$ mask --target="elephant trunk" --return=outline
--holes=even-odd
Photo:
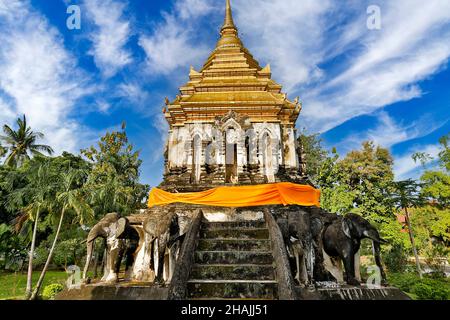
[[[377,267],[379,268],[382,281],[383,284],[387,284],[387,278],[383,268],[381,259],[380,250],[380,242],[373,241],[372,243],[373,253]]]
[[[364,231],[363,235],[366,237],[379,244],[382,243],[387,243],[387,241],[381,238],[378,232],[374,227],[373,229],[367,230]]]
[[[88,270],[92,258],[93,250],[94,252],[95,239],[93,239],[87,242],[87,254],[86,261],[83,274],[83,279],[86,279],[86,277]]]

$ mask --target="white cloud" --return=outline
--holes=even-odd
[[[24,1],[16,0],[0,0],[0,17],[4,17],[6,19],[10,20],[14,15],[14,13],[26,13],[26,4]]]
[[[182,1],[178,0],[174,6],[174,11],[178,14],[181,19],[185,20],[194,18],[194,19],[200,16],[204,16],[212,12],[215,8],[211,0],[186,0]]]
[[[16,115],[14,111],[14,108],[8,104],[0,97],[0,112],[1,118],[4,121],[9,123],[13,121]]]
[[[125,48],[131,33],[131,29],[128,21],[123,17],[126,4],[112,0],[84,0],[84,6],[87,11],[88,18],[93,21],[97,28],[91,33],[90,38],[93,43],[93,47],[90,53],[94,56],[95,63],[105,77],[112,77],[119,71],[133,60],[130,51]]]
[[[305,0],[300,2],[296,0],[247,0],[233,2],[236,23],[240,32],[244,34],[244,38],[248,41],[247,46],[257,59],[261,59],[271,64],[274,77],[279,80],[289,93],[296,85],[315,81],[323,76],[322,71],[317,65],[324,59],[326,43],[326,30],[331,22],[326,20],[326,14],[335,8],[335,4],[329,0],[320,1],[312,0]]]
[[[430,155],[431,157],[436,158],[440,150],[440,145],[426,145],[424,146],[417,146],[413,148],[408,152],[401,156],[395,158],[394,169],[395,176],[397,180],[403,180],[411,177],[416,178],[420,177],[420,174],[423,168],[421,162],[415,162],[412,158],[412,154],[419,152],[423,152]]]
[[[393,118],[386,112],[382,111],[374,115],[377,120],[377,125],[373,128],[354,133],[342,139],[336,146],[341,152],[346,153],[352,150],[357,149],[361,146],[362,142],[370,140],[383,147],[388,148],[407,141],[424,137],[430,134],[443,126],[447,121],[447,119],[434,120],[430,114],[425,114],[417,120],[407,124]]]
[[[111,106],[108,102],[102,99],[98,99],[96,102],[97,108],[100,112],[105,113],[106,113],[110,110]]]
[[[193,41],[196,35],[196,31],[194,27],[200,18],[214,10],[210,0],[178,0],[175,4],[173,11],[169,13],[165,12],[162,13],[163,19],[162,23],[157,24],[152,33],[148,35],[141,35],[139,39],[139,44],[144,50],[147,56],[147,63],[149,68],[149,72],[155,74],[170,74],[179,67],[184,67],[195,64],[202,60],[206,60],[208,53],[213,50],[205,44],[197,41]]]
[[[152,124],[154,128],[156,128],[161,138],[162,139],[152,141],[152,145],[151,150],[152,150],[151,157],[151,164],[155,163],[163,158],[165,144],[168,136],[168,132],[169,128],[168,124],[163,114],[159,113],[153,117],[153,121]]]
[[[322,85],[317,85],[315,89],[304,93],[304,119],[314,131],[324,132],[354,117],[372,112],[387,105],[416,98],[422,96],[422,91],[418,83],[438,72],[446,65],[450,56],[450,2],[445,0],[433,0],[425,2],[417,0],[401,0],[399,1],[383,1],[381,5],[383,26],[381,31],[365,31],[364,37],[354,36],[358,41],[352,45],[364,48],[349,59],[351,63],[337,76],[324,81]],[[365,28],[361,27],[362,33]]]
[[[0,103],[0,122],[12,124],[16,117],[26,114],[32,128],[41,131],[46,134],[46,143],[50,144],[58,153],[64,150],[75,151],[80,142],[90,132],[70,118],[70,114],[77,99],[88,92],[85,76],[78,71],[76,64],[76,59],[65,50],[62,37],[54,27],[50,26],[45,18],[32,10],[24,0],[19,3],[0,0],[1,15],[0,20],[0,27],[3,31],[0,36],[0,95],[7,99],[8,103]]]
[[[138,106],[143,106],[144,104],[146,105],[149,101],[149,93],[146,91],[142,89],[142,87],[138,84],[134,82],[126,82],[118,85],[117,91],[117,95],[124,98]]]

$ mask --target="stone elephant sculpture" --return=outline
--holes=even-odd
[[[386,242],[380,236],[377,230],[367,220],[356,214],[350,213],[343,217],[338,215],[329,225],[325,226],[322,234],[323,248],[324,253],[334,260],[334,265],[340,264],[340,259],[343,263],[346,275],[346,283],[350,285],[361,285],[357,278],[360,270],[354,270],[359,268],[359,261],[355,262],[355,256],[359,260],[359,251],[362,238],[367,238],[372,240],[373,250],[375,261],[380,271],[383,284],[387,284],[386,277],[382,266],[380,254],[380,244]],[[340,275],[332,274],[338,279]]]
[[[155,213],[150,215],[143,221],[144,241],[143,246],[139,253],[135,263],[133,273],[135,278],[144,281],[150,281],[154,276],[154,283],[164,284],[164,280],[169,281],[172,275],[177,254],[181,245],[184,235],[181,236],[178,216],[173,209],[165,212]]]
[[[313,278],[314,260],[315,260],[311,234],[310,229],[310,218],[309,213],[302,210],[300,210],[293,212],[289,212],[287,221],[288,225],[288,232],[289,238],[287,239],[287,246],[289,255],[295,259],[296,273],[294,278],[301,284],[306,285],[311,285],[313,282]]]
[[[106,249],[106,256],[105,271],[101,281],[104,282],[114,282],[118,280],[118,274],[120,267],[122,258],[124,254],[127,256],[127,270],[133,264],[133,254],[136,247],[135,243],[137,235],[133,228],[130,227],[128,221],[125,217],[121,217],[118,213],[107,213],[90,231],[87,238],[87,253],[86,262],[83,273],[83,278],[86,282],[86,276],[92,257],[94,250],[95,240],[102,237],[105,241]]]

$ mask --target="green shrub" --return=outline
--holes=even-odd
[[[80,245],[80,242],[84,239],[80,239],[76,239],[64,240],[59,242],[56,246],[53,258],[53,263],[60,267],[65,267],[69,265],[79,265],[79,264],[86,252],[86,245]]]
[[[385,265],[386,263],[387,269],[391,272],[404,272],[407,265],[407,256],[405,248],[404,248],[400,245],[394,245],[389,251],[383,254],[383,258]]]
[[[388,279],[391,284],[403,291],[407,292],[411,292],[413,287],[420,279],[416,274],[411,273],[407,273],[399,274],[395,273],[389,275]]]
[[[431,279],[423,279],[415,284],[412,289],[412,293],[416,295],[418,299],[423,300],[446,300],[450,299],[450,291],[448,287],[445,282],[438,281]]]
[[[47,248],[46,243],[43,243],[35,249],[35,253],[34,257],[33,262],[34,267],[39,269],[39,268],[43,267],[48,257],[49,252],[49,248]]]
[[[418,275],[413,273],[395,273],[389,275],[389,282],[396,287],[405,292],[410,293],[414,295],[420,300],[446,300],[450,299],[450,283],[447,279],[443,278],[438,279],[434,279],[427,277],[420,279]]]
[[[62,291],[64,288],[65,287],[61,284],[49,284],[51,285],[47,285],[43,290],[42,295],[43,299],[48,300],[54,300],[54,299],[58,293]]]

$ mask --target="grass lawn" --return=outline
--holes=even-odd
[[[0,272],[0,300],[11,299],[23,299],[25,291],[26,285],[26,281],[27,277],[26,273],[10,273]],[[54,283],[59,283],[64,284],[68,277],[68,274],[64,271],[48,271],[46,274],[43,285],[41,291],[46,285]],[[33,284],[36,283],[40,275],[40,271],[34,271],[33,274]]]

